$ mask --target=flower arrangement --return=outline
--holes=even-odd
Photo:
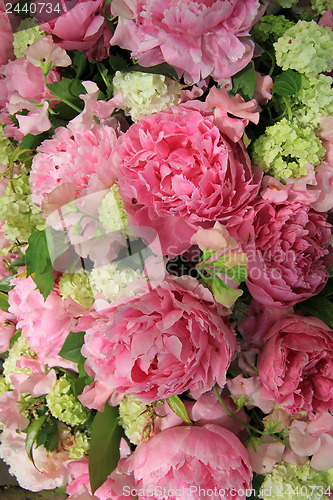
[[[89,0],[6,3],[0,2],[0,319],[1,372],[0,377],[0,455],[23,488],[33,491],[56,488],[71,500],[175,499],[180,500],[333,498],[333,347],[332,230],[333,198],[333,2],[312,0]]]

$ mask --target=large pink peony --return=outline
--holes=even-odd
[[[124,463],[121,469],[128,473],[133,471],[137,484],[136,489],[144,494],[139,497],[145,500],[149,497],[153,499],[162,498],[168,500],[172,498],[185,498],[189,500],[198,500],[245,499],[251,489],[252,470],[246,449],[234,434],[218,425],[210,424],[201,427],[177,427],[168,429],[159,433],[146,442],[139,444],[134,452]]]
[[[264,338],[265,343],[264,347],[259,355],[257,364],[259,377],[264,387],[262,395],[270,399],[274,399],[278,405],[282,405],[293,415],[305,410],[310,416],[315,412],[333,411],[333,331],[325,324],[317,318],[290,315],[273,325]]]
[[[185,0],[113,0],[111,7],[112,15],[119,16],[117,28],[110,43],[132,51],[132,57],[137,58],[142,66],[152,66],[166,62],[175,68],[180,76],[184,75],[186,82],[196,82],[210,75],[217,81],[221,82],[230,77],[245,67],[251,60],[255,44],[249,39],[249,31],[258,13],[259,1],[255,0]]]
[[[87,358],[86,369],[95,376],[95,381],[104,383],[113,391],[135,395],[143,401],[148,402],[178,394],[190,389],[195,397],[210,389],[217,383],[222,387],[226,381],[226,372],[233,357],[236,345],[235,335],[230,325],[217,314],[210,292],[199,284],[193,277],[169,278],[150,292],[129,300],[122,305],[113,306],[98,314],[85,334],[85,343],[81,352]]]
[[[286,307],[293,305],[319,293],[326,283],[328,276],[327,268],[330,262],[329,249],[331,230],[325,216],[298,202],[289,203],[287,202],[275,203],[260,200],[254,205],[255,213],[253,224],[254,230],[252,240],[248,245],[249,277],[247,283],[251,295],[259,302],[267,306]]]
[[[197,101],[193,101],[184,105],[175,106],[169,110],[152,115],[131,126],[129,130],[121,137],[119,151],[121,159],[119,177],[119,190],[131,223],[135,225],[152,227],[157,230],[163,253],[172,256],[182,253],[189,248],[191,239],[198,229],[212,228],[217,220],[222,223],[229,221],[230,217],[240,215],[243,209],[255,196],[258,190],[261,176],[259,170],[252,174],[250,161],[242,142],[234,143],[224,136],[214,124],[214,113],[207,110],[206,105]]]

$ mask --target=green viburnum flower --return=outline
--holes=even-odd
[[[292,500],[298,500],[302,498],[309,500],[318,500],[328,498],[324,495],[327,488],[332,487],[332,479],[333,469],[326,471],[318,471],[310,467],[310,460],[303,465],[291,465],[284,462],[279,463],[274,466],[272,472],[265,475],[265,479],[260,488],[259,497],[265,500],[281,500],[281,498]]]
[[[133,121],[138,121],[144,117],[163,110],[171,106],[180,102],[180,97],[182,86],[178,83],[167,77],[162,75],[137,72],[124,73],[117,71],[113,80],[114,94],[115,95],[121,92],[124,100],[123,109],[126,115],[130,115]]]
[[[0,395],[10,390],[10,386],[7,382],[4,375],[0,375]]]
[[[87,420],[88,415],[88,411],[79,401],[74,393],[72,384],[65,375],[59,378],[50,392],[46,397],[47,404],[52,415],[59,420],[71,426],[82,424]]]
[[[16,365],[17,361],[24,355],[27,356],[32,357],[28,342],[23,336],[20,336],[9,350],[8,355],[4,362],[3,367],[3,374],[5,378],[6,383],[12,388],[10,376],[11,373],[25,373],[30,374],[32,373],[30,368],[19,369]]]
[[[120,298],[125,295],[130,296],[135,295],[135,291],[128,288],[129,284],[136,281],[141,278],[140,273],[131,268],[120,269],[116,264],[112,263],[98,268],[94,268],[91,272],[90,277],[90,284],[94,297],[97,294],[103,294],[106,299],[111,300],[115,300]]]
[[[28,18],[22,20],[20,24],[16,33],[14,33],[14,42],[13,40],[14,53],[17,58],[23,57],[25,50],[37,40],[43,38],[46,34],[46,32],[40,29],[35,18]]]
[[[322,72],[330,72],[333,67],[333,33],[331,28],[318,25],[315,21],[298,21],[295,25],[290,28],[273,44],[275,49],[277,63],[283,70],[292,69],[306,75],[316,75]]]
[[[307,175],[306,164],[319,165],[325,156],[325,151],[320,140],[316,136],[312,127],[299,126],[284,118],[274,125],[266,128],[265,133],[258,138],[254,143],[252,156],[253,162],[262,167],[264,171],[280,180],[302,177]]]
[[[333,8],[333,4],[332,0],[311,0],[312,9],[317,13],[317,14],[322,15],[330,8]]]
[[[63,299],[65,299],[69,296],[75,301],[80,304],[87,309],[91,306],[94,301],[94,297],[91,288],[89,279],[89,275],[85,269],[79,269],[81,270],[71,273],[64,273],[61,277],[59,281],[59,288]]]
[[[119,423],[124,429],[126,435],[130,441],[132,443],[136,445],[140,442],[143,436],[143,432],[147,421],[147,406],[134,396],[129,395],[124,397],[119,406]]]
[[[2,227],[6,238],[13,241],[17,239],[21,242],[27,242],[30,235],[37,230],[43,230],[45,227],[45,220],[42,213],[39,208],[34,205],[31,199],[31,187],[29,183],[29,179],[28,174],[23,167],[20,174],[15,174],[7,187],[4,194],[0,199],[0,220],[5,220],[5,223]]]
[[[288,29],[295,24],[295,23],[287,19],[282,15],[265,15],[255,24],[251,31],[251,35],[257,43],[263,46],[267,45],[271,45],[281,37],[285,32]]]
[[[297,95],[296,105],[293,109],[294,118],[300,123],[304,125],[310,125],[315,128],[319,125],[320,118],[325,115],[333,115],[333,92],[332,83],[333,81],[331,77],[323,74],[320,74],[316,76],[302,77],[302,88]]]
[[[9,139],[5,136],[4,131],[4,125],[0,123],[0,164],[5,165],[3,166],[7,167],[10,158],[13,151],[14,151],[14,147]]]
[[[83,433],[79,431],[77,431],[74,437],[75,441],[73,445],[69,448],[69,455],[70,459],[75,460],[82,458],[86,455],[88,454],[90,446],[89,443],[88,438],[86,433]]]
[[[99,208],[99,220],[103,227],[108,231],[123,231],[128,235],[128,225],[127,214],[123,206],[123,202],[119,194],[117,186],[114,184],[108,193],[103,199]]]

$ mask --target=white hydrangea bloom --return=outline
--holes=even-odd
[[[47,404],[51,413],[54,417],[67,424],[73,426],[81,424],[85,422],[88,415],[88,411],[79,401],[73,391],[72,385],[65,375],[59,379],[57,381],[52,389],[46,397]]]
[[[14,42],[13,40],[14,53],[17,58],[23,57],[25,50],[37,40],[43,38],[46,34],[46,32],[40,29],[35,18],[28,18],[22,20],[20,24],[16,33],[14,33]]]
[[[89,279],[89,275],[85,269],[81,269],[73,273],[64,273],[61,277],[59,281],[59,289],[63,299],[65,299],[69,296],[75,301],[87,309],[91,306],[94,301],[93,293],[92,292]]]
[[[135,290],[129,289],[129,284],[137,281],[142,277],[140,272],[130,268],[121,269],[114,263],[97,268],[95,268],[91,271],[90,278],[90,283],[94,296],[101,293],[108,301],[116,300],[124,296],[131,296],[135,294]]]
[[[124,428],[125,433],[131,443],[137,445],[141,440],[144,428],[147,422],[147,406],[134,396],[130,395],[124,397],[119,406],[119,421],[120,425]]]
[[[14,147],[9,139],[5,136],[4,131],[4,125],[0,123],[0,164],[2,164],[6,167],[9,162],[9,159],[11,155],[14,150]]]
[[[159,112],[180,102],[180,96],[182,88],[180,84],[165,76],[153,74],[137,72],[130,72],[126,73],[117,71],[113,80],[114,94],[115,95],[121,92],[124,100],[123,109],[126,115],[130,115],[133,121],[135,122],[146,116]]]
[[[90,446],[89,443],[88,438],[86,433],[83,433],[79,431],[77,431],[74,437],[75,441],[73,445],[69,448],[69,455],[70,459],[75,460],[82,458],[86,455],[88,454]]]
[[[327,115],[333,115],[333,98],[332,77],[322,74],[315,76],[316,77],[311,76],[307,78],[303,75],[302,82],[302,88],[297,96],[296,107],[294,110],[294,118],[300,123],[304,125],[311,125],[318,128],[321,117]]]
[[[31,357],[31,353],[29,347],[28,341],[22,336],[20,336],[9,350],[8,355],[4,362],[3,367],[3,375],[4,373],[6,383],[12,387],[11,383],[10,374],[13,373],[26,373],[30,374],[32,373],[30,368],[21,369],[17,368],[16,363],[20,359],[22,355],[29,356]]]

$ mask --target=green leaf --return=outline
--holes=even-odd
[[[43,296],[45,301],[51,292],[55,283],[53,277],[52,272],[48,272],[46,273],[36,274],[36,272],[33,276],[34,282],[35,282],[37,287]]]
[[[125,71],[127,68],[127,63],[126,59],[119,54],[115,54],[117,55],[110,55],[109,58],[109,62],[112,69],[114,73],[117,71]]]
[[[37,468],[34,462],[32,450],[34,444],[37,438],[37,436],[47,417],[47,415],[43,415],[37,419],[32,422],[26,430],[27,434],[25,442],[25,447],[27,454],[29,458],[32,462],[35,467],[36,468]]]
[[[79,79],[62,78],[62,80],[57,82],[52,83],[47,85],[48,88],[54,96],[58,97],[61,101],[70,101],[70,102],[78,100],[80,94],[86,94],[86,90],[85,88]],[[81,104],[83,109],[83,101],[80,99]]]
[[[82,75],[84,74],[86,70],[89,66],[89,63],[86,57],[84,52],[74,51],[69,55],[71,55],[72,63],[76,71],[76,79],[82,80],[81,79]]]
[[[7,312],[9,307],[8,299],[8,295],[5,293],[1,291],[0,292],[0,309],[3,311]]]
[[[232,268],[226,269],[226,274],[227,274],[232,278],[236,281],[235,282],[239,284],[240,282],[245,281],[246,281],[247,277],[247,268],[237,265],[239,266],[235,266]]]
[[[290,69],[288,69],[276,77],[272,91],[272,93],[282,96],[290,96],[294,95],[298,93],[302,87],[302,79],[301,75],[297,72]]]
[[[22,330],[20,329],[15,332],[15,333],[12,337],[10,341],[10,349],[12,348],[16,341],[20,338]]]
[[[84,338],[85,332],[70,332],[67,337],[59,353],[59,356],[67,360],[71,361],[75,363],[80,363],[83,357],[80,351],[84,343]]]
[[[19,146],[20,151],[21,150],[26,149],[36,150],[36,149],[43,141],[49,137],[49,136],[48,132],[43,132],[43,133],[36,135],[28,134],[24,136]]]
[[[119,448],[121,438],[124,432],[118,423],[118,408],[110,406],[106,404],[103,412],[98,412],[95,417],[92,426],[89,456],[89,473],[91,490],[93,494],[105,481],[109,475],[117,466],[120,456]]]
[[[331,328],[333,328],[333,303],[328,299],[324,297],[318,296],[307,300],[299,304],[299,307],[308,313],[318,318],[328,325]]]
[[[167,402],[170,407],[174,413],[182,419],[182,420],[191,425],[193,425],[193,424],[188,415],[184,404],[180,398],[176,395],[173,396],[168,398],[167,397]]]
[[[43,427],[43,431],[46,435],[46,439],[43,444],[46,450],[51,452],[54,451],[58,450],[59,445],[58,438],[58,427],[56,419],[52,417],[51,420],[46,422]]]
[[[134,66],[127,68],[126,72],[127,71],[131,71],[135,72],[135,71],[144,73],[155,74],[163,75],[176,80],[179,81],[179,79],[178,75],[176,71],[173,67],[166,63],[161,64],[149,67],[145,67],[138,65],[140,64],[135,64]]]
[[[259,475],[255,474],[252,481],[252,489],[253,491],[251,497],[250,496],[248,500],[260,500],[259,494],[261,486],[265,479],[265,476],[263,475]]]
[[[230,93],[232,95],[239,94],[243,96],[245,100],[250,100],[253,98],[255,87],[255,74],[252,62],[250,62],[246,67],[232,77],[232,81],[233,87]]]
[[[41,273],[50,271],[52,268],[49,252],[45,231],[36,231],[30,236],[28,241],[29,245],[26,251],[26,256],[27,276],[28,276],[34,273],[41,274]]]
[[[110,18],[107,12],[107,7],[111,4],[112,0],[105,0],[104,4],[103,5],[103,14],[106,21],[109,27],[113,34],[115,27],[112,21],[112,18]]]
[[[228,308],[236,301],[238,297],[242,295],[242,290],[238,289],[234,289],[226,284],[220,279],[214,275],[212,283],[212,292],[216,301],[221,304]]]

